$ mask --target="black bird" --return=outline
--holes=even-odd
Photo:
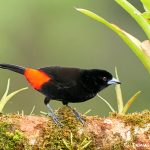
[[[120,82],[111,75],[108,71],[96,69],[83,69],[77,68],[57,67],[59,66],[53,67],[46,67],[37,69],[27,68],[10,64],[0,64],[0,68],[7,69],[16,72],[25,76],[25,77],[34,89],[40,92],[45,95],[44,103],[48,108],[50,112],[49,114],[53,119],[55,123],[60,124],[60,123],[57,117],[54,113],[52,109],[49,104],[50,100],[54,100],[61,101],[64,105],[68,105],[68,103],[74,103],[83,102],[88,100],[96,96],[98,92],[99,92],[110,85],[115,83],[120,84]],[[83,123],[83,121],[80,116],[75,110],[70,107],[73,111],[77,118]]]

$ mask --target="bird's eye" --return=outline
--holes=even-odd
[[[103,77],[103,81],[107,81],[107,77]]]

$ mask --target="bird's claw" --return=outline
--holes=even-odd
[[[48,116],[52,117],[53,120],[55,124],[61,127],[64,125],[61,123],[56,115],[52,113],[48,113]]]
[[[84,125],[85,121],[84,122],[83,118],[81,118],[80,114],[74,109],[72,109],[73,112],[77,119]]]
[[[85,122],[83,118],[79,117],[76,116],[77,119],[84,125]]]

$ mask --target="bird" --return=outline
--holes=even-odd
[[[27,80],[33,89],[37,90],[45,96],[44,103],[47,107],[49,111],[48,115],[52,117],[53,121],[57,124],[61,125],[61,123],[58,118],[55,114],[49,102],[53,100],[61,101],[63,105],[65,105],[69,107],[73,112],[78,120],[82,123],[84,123],[83,119],[81,117],[77,111],[68,105],[68,103],[78,103],[86,101],[91,99],[95,97],[100,91],[113,84],[120,84],[119,80],[113,77],[111,73],[105,70],[97,69],[85,69],[77,68],[65,67],[55,66],[45,67],[37,69],[35,69],[28,67],[24,67],[16,65],[10,64],[0,64],[0,68],[5,69],[12,70],[10,71],[16,72],[23,75]]]

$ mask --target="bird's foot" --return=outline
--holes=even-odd
[[[72,107],[67,105],[73,112],[77,119],[84,125],[84,121],[85,122],[78,112],[73,108]]]
[[[56,124],[61,127],[64,125],[59,121],[59,119],[55,114],[53,110],[49,104],[46,105],[49,111],[48,116],[52,117],[53,120],[55,124]]]
[[[57,116],[53,113],[49,112],[48,115],[48,116],[52,117],[53,120],[55,124],[61,127],[64,125],[59,121],[59,120]]]
[[[85,121],[84,120],[80,115],[75,109],[72,109],[73,112],[77,119],[84,125]]]

